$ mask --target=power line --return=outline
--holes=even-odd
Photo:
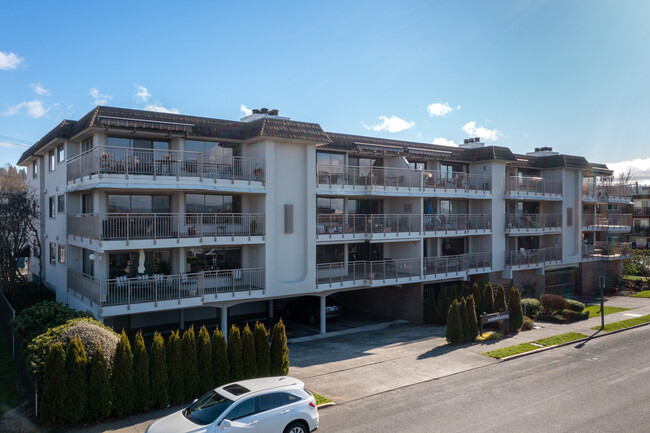
[[[29,147],[34,143],[27,140],[10,137],[8,136],[0,135],[0,141],[3,141],[8,143],[14,145],[21,147]]]

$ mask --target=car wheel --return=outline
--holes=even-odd
[[[316,322],[316,317],[314,313],[310,313],[308,320],[311,325],[314,325]]]
[[[284,429],[284,433],[309,433],[309,431],[306,427],[304,423],[297,421],[292,423],[291,423]]]

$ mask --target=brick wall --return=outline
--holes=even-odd
[[[530,287],[531,292],[525,294],[525,297],[538,297],[544,293],[545,283],[545,275],[538,275],[537,270],[521,270],[513,272],[513,287],[517,288],[523,293],[525,287],[531,286]]]
[[[580,284],[582,296],[599,296],[600,291],[598,283],[598,278],[601,274],[606,276],[606,283],[607,288],[612,288],[616,286],[619,279],[622,274],[622,261],[612,261],[600,260],[602,261],[585,262],[581,264],[581,284]]]

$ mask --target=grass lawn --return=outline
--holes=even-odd
[[[650,298],[650,290],[644,290],[646,291],[641,291],[635,294],[629,296],[631,296],[631,297]]]
[[[484,355],[499,359],[518,354],[534,350],[541,348],[531,343],[534,343],[546,347],[576,340],[587,337],[588,336],[578,333],[566,333],[555,336],[542,339],[529,343],[524,343],[484,353],[482,354]]]
[[[0,332],[0,417],[6,410],[18,405],[23,401],[16,387],[16,378],[15,367],[11,357],[10,350],[6,339],[4,333]]]
[[[590,315],[588,316],[591,318],[600,316],[600,305],[590,305],[585,307],[584,311],[589,311]],[[630,310],[627,308],[618,307],[604,306],[605,315]]]
[[[604,328],[601,329],[605,332],[608,332],[620,329],[622,329],[641,324],[645,323],[650,322],[650,315],[648,315],[639,317],[625,320],[608,324],[606,324]],[[596,330],[601,330],[600,326],[590,328]]]
[[[315,393],[313,393],[313,397],[314,396],[316,400],[316,404],[319,405],[332,402],[333,401],[319,394]]]

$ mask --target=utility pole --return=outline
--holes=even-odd
[[[604,296],[605,280],[605,276],[601,275],[600,277],[599,275],[600,298],[601,325],[601,329],[603,329],[605,325],[604,322]]]

